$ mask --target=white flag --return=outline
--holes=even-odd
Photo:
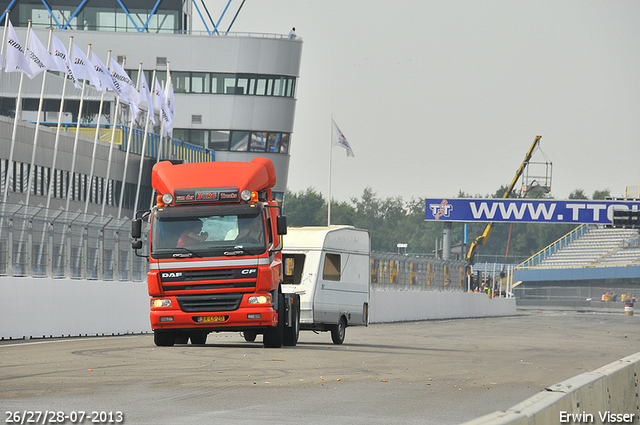
[[[169,133],[169,128],[173,129],[172,128],[173,124],[173,120],[168,106],[166,102],[166,97],[162,89],[160,84],[156,78],[155,82],[154,99],[153,97],[154,108],[159,110],[161,119],[164,123],[163,132],[162,137]]]
[[[56,70],[65,74],[71,79],[73,83],[76,88],[81,88],[81,87],[71,68],[68,54],[66,48],[62,42],[54,35],[52,40],[53,58],[56,65]]]
[[[22,72],[30,76],[30,70],[28,62],[24,54],[24,49],[19,40],[12,25],[11,21],[8,21],[8,31],[6,43],[6,61],[5,72]]]
[[[163,106],[166,102],[165,96],[160,84],[157,78],[156,77],[155,83],[155,87],[153,99],[153,105],[154,109],[162,109]]]
[[[353,157],[355,156],[351,147],[344,135],[338,127],[336,123],[332,120],[333,125],[332,140],[333,145],[340,146],[346,149],[347,155],[349,157]]]
[[[168,76],[167,100],[167,104],[171,113],[172,118],[175,118],[176,114],[175,107],[174,93],[171,75]]]
[[[118,89],[117,93],[124,101],[129,103],[133,118],[135,118],[139,109],[139,94],[133,82],[121,66],[113,59],[111,59],[111,66],[110,70],[113,82]]]
[[[94,68],[100,79],[101,83],[102,90],[104,93],[108,89],[112,91],[117,92],[118,91],[112,79],[108,69],[95,53],[92,53],[92,63]]]
[[[102,90],[102,84],[99,76],[95,70],[92,63],[77,45],[73,44],[71,56],[71,67],[76,78],[86,80],[98,90]]]
[[[153,103],[145,75],[143,70],[141,74],[140,87],[140,92],[141,100],[143,100],[147,103],[148,107],[149,115],[151,121],[155,124],[155,119],[153,107]]]
[[[56,64],[47,49],[38,38],[32,28],[29,40],[29,45],[27,51],[27,58],[31,73],[31,79],[37,75],[42,71],[56,69]]]

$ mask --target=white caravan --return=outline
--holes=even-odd
[[[349,226],[331,226],[329,227],[289,227],[283,243],[283,292],[299,294],[300,300],[300,330],[330,331],[334,344],[343,344],[346,326],[367,326],[370,294],[370,232]]]

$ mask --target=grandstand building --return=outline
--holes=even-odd
[[[604,293],[617,294],[617,301],[621,301],[621,294],[630,294],[640,298],[640,232],[634,228],[619,228],[584,224],[539,252],[515,268],[514,281],[518,282],[513,290],[519,303],[542,302],[547,304],[572,302],[577,303],[600,303]]]
[[[37,140],[34,144],[43,73],[31,80],[24,78],[15,144],[11,138],[21,74],[0,72],[0,168],[3,194],[8,181],[7,204],[49,205],[52,209],[65,208],[69,192],[69,209],[130,218],[135,210],[135,199],[139,199],[137,209],[147,209],[151,203],[150,168],[158,159],[192,162],[207,161],[249,161],[257,156],[266,156],[274,162],[278,180],[273,194],[281,201],[287,185],[302,43],[301,39],[282,34],[232,33],[230,29],[243,4],[229,2],[218,22],[204,19],[210,11],[199,10],[196,2],[143,0],[89,2],[77,0],[13,0],[0,2],[2,10],[10,10],[10,19],[20,40],[25,41],[29,20],[40,40],[46,45],[50,29],[66,45],[70,40],[85,52],[90,48],[107,65],[107,54],[122,64],[133,81],[137,81],[140,64],[150,86],[154,69],[160,82],[165,81],[170,70],[174,89],[176,115],[173,125],[173,139],[163,141],[159,137],[161,120],[157,119],[142,153],[146,103],[142,107],[131,129],[129,108],[122,104],[118,109],[115,95],[108,91],[99,115],[100,93],[87,85],[83,110],[79,112],[81,90],[67,84],[62,120],[63,126],[58,149],[54,148],[64,77],[51,71],[47,74]],[[94,135],[98,118],[103,128],[94,151]],[[194,20],[202,19],[203,31],[194,31]],[[111,126],[116,126],[115,144],[110,143]],[[142,185],[138,190],[139,166],[143,166]],[[80,120],[81,130],[76,145],[75,128]],[[51,160],[57,150],[56,164]]]

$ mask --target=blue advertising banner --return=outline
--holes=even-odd
[[[516,199],[483,199],[454,198],[450,199],[426,199],[426,221],[490,222],[573,223],[600,224],[604,225],[612,223],[614,210],[629,210],[636,211],[640,210],[640,202],[604,200],[556,200]]]

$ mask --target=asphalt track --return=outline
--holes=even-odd
[[[620,314],[523,311],[512,317],[431,321],[372,325],[367,328],[348,328],[345,343],[340,346],[333,345],[328,333],[302,332],[299,346],[265,350],[260,343],[246,343],[239,334],[210,334],[205,346],[179,345],[172,347],[155,347],[152,335],[76,338],[0,342],[0,401],[4,423],[10,423],[8,412],[40,411],[85,412],[123,412],[125,424],[254,424],[319,424],[334,423],[357,424],[457,424],[513,405],[556,383],[640,351],[639,316],[624,316],[622,305]]]

